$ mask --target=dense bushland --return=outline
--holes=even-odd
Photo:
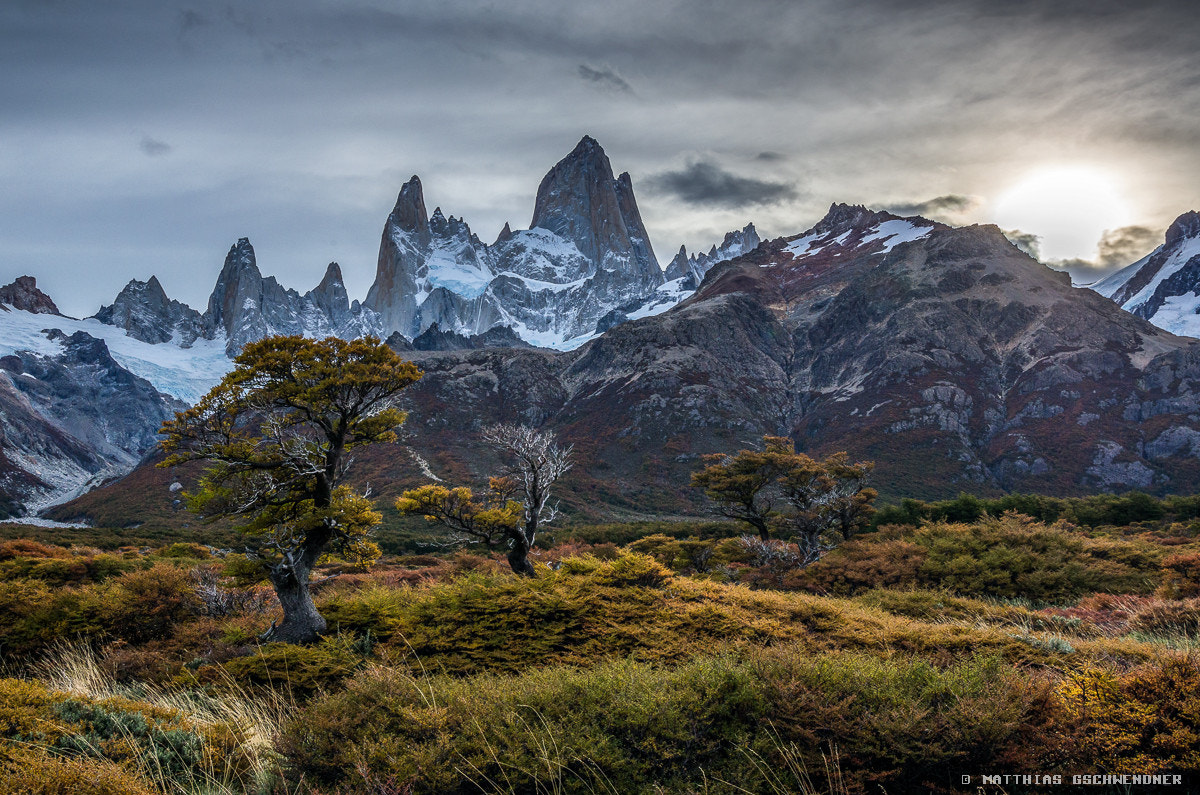
[[[971,523],[941,521],[890,527],[849,540],[808,569],[789,568],[786,546],[763,547],[711,525],[688,534],[679,526],[644,527],[656,533],[624,542],[622,527],[597,528],[592,538],[531,551],[536,577],[514,577],[504,559],[461,552],[387,557],[368,572],[339,562],[323,564],[313,579],[314,599],[329,625],[328,635],[308,647],[259,642],[257,635],[279,611],[272,589],[240,557],[192,544],[104,551],[23,540],[0,543],[0,661],[11,678],[0,682],[0,790],[19,792],[205,793],[572,792],[738,792],[823,791],[954,792],[954,770],[1164,772],[1200,774],[1200,663],[1194,651],[1200,632],[1200,546],[1182,533],[1134,527],[1090,529],[1003,514]]]

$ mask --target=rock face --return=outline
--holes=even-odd
[[[539,185],[530,229],[514,231],[507,224],[491,247],[483,243],[462,219],[443,215],[439,207],[427,218],[421,183],[416,176],[403,186],[383,231],[375,281],[364,304],[379,315],[385,333],[398,332],[412,340],[436,322],[440,328],[467,336],[480,334],[496,326],[509,326],[526,341],[559,346],[593,333],[598,319],[616,307],[643,302],[654,294],[664,280],[639,212],[628,173],[615,178],[608,158],[596,140],[585,136],[571,153],[552,168]]]
[[[379,324],[373,313],[349,306],[338,263],[331,263],[319,287],[302,296],[293,289],[285,288],[272,276],[263,277],[257,267],[253,248],[247,238],[241,238],[229,251],[202,319],[206,337],[212,339],[223,333],[229,355],[234,357],[246,343],[274,335],[301,335],[310,337],[341,336],[352,338],[377,331]]]
[[[156,442],[158,426],[185,405],[158,392],[149,382],[133,375],[114,361],[104,341],[81,331],[68,335],[51,328],[46,336],[62,345],[61,353],[51,356],[24,351],[0,359],[0,510],[18,515],[66,499],[103,479],[128,473]]]
[[[664,276],[668,281],[682,279],[681,287],[686,290],[695,290],[703,280],[705,274],[716,264],[741,256],[755,249],[762,242],[752,222],[741,230],[727,233],[719,247],[715,245],[706,253],[688,255],[685,247],[681,246],[679,251],[669,264]]]
[[[11,284],[0,287],[0,305],[6,305],[13,308],[39,314],[61,315],[58,308],[50,297],[37,288],[35,278],[31,276],[20,276]]]
[[[1092,286],[1093,290],[1111,299],[1127,310],[1173,333],[1195,337],[1200,336],[1200,214],[1193,210],[1178,217],[1167,231],[1164,244],[1142,259]]]
[[[131,280],[118,295],[113,304],[101,308],[94,317],[102,323],[124,328],[129,336],[153,344],[165,343],[177,339],[182,347],[189,347],[199,338],[206,335],[206,328],[200,313],[176,300],[169,299],[156,277],[152,276],[147,282]]]

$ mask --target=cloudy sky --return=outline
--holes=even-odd
[[[91,314],[131,279],[157,274],[170,295],[202,309],[228,247],[241,235],[252,239],[262,270],[303,291],[315,285],[331,259],[341,262],[352,297],[363,297],[373,278],[380,231],[402,182],[419,173],[430,205],[463,217],[487,241],[507,222],[527,226],[538,181],[586,133],[600,140],[617,171],[629,170],[656,252],[664,265],[681,243],[703,249],[752,219],[765,236],[793,235],[814,224],[834,200],[923,214],[956,223],[999,222],[1086,280],[1151,250],[1175,215],[1199,207],[1200,23],[1191,2],[846,0],[607,0],[603,3],[297,0],[229,4],[164,0],[4,0],[0,19],[0,284],[28,272],[71,314]],[[1081,206],[1104,225],[1094,230],[1062,206]],[[1080,230],[1092,243],[1067,242],[1064,225]]]

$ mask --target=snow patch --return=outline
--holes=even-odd
[[[897,245],[921,239],[933,231],[934,226],[918,226],[906,220],[899,219],[882,222],[875,231],[863,238],[862,245],[878,240],[883,242],[884,248],[879,253],[888,253]]]
[[[1200,336],[1200,296],[1195,292],[1190,292],[1182,295],[1168,296],[1164,302],[1151,319],[1156,326],[1177,335],[1196,337]]]
[[[1172,256],[1167,259],[1153,279],[1144,288],[1122,305],[1126,310],[1133,311],[1151,298],[1160,284],[1185,267],[1190,260],[1200,254],[1200,237],[1187,239]],[[1165,309],[1165,305],[1155,316],[1154,322],[1158,325],[1157,316]]]

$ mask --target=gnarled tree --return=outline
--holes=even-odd
[[[865,525],[874,510],[871,504],[878,493],[865,485],[874,465],[870,462],[851,463],[846,453],[837,453],[819,462],[795,449],[792,440],[785,437],[763,436],[763,451],[742,450],[735,454],[706,456],[709,465],[692,475],[692,485],[703,489],[719,515],[745,522],[757,532],[761,543],[770,542],[772,533],[792,537],[798,546],[801,560],[806,564],[817,560],[831,546],[830,531],[836,530],[844,541]]]
[[[487,492],[479,497],[466,487],[452,488],[431,484],[407,491],[396,502],[397,509],[406,514],[419,515],[450,530],[454,541],[483,542],[490,547],[509,545],[508,560],[513,572],[532,577],[535,570],[528,557],[540,528],[557,516],[557,507],[550,502],[551,488],[571,467],[570,458],[573,446],[559,446],[553,431],[540,431],[521,425],[501,424],[484,430],[483,439],[501,452],[506,461],[503,473],[490,479]]]
[[[280,599],[284,621],[267,632],[266,639],[295,643],[312,642],[327,628],[308,591],[311,571],[324,554],[357,560],[373,560],[379,552],[366,534],[381,519],[365,495],[355,494],[344,482],[355,447],[391,441],[406,415],[395,406],[402,390],[422,376],[416,366],[399,358],[392,350],[373,337],[350,341],[332,338],[319,341],[293,336],[268,338],[247,345],[235,360],[235,368],[193,407],[163,424],[161,446],[168,454],[164,467],[199,460],[209,464],[196,493],[188,495],[189,507],[209,518],[234,517],[247,542],[247,555],[260,562]]]

